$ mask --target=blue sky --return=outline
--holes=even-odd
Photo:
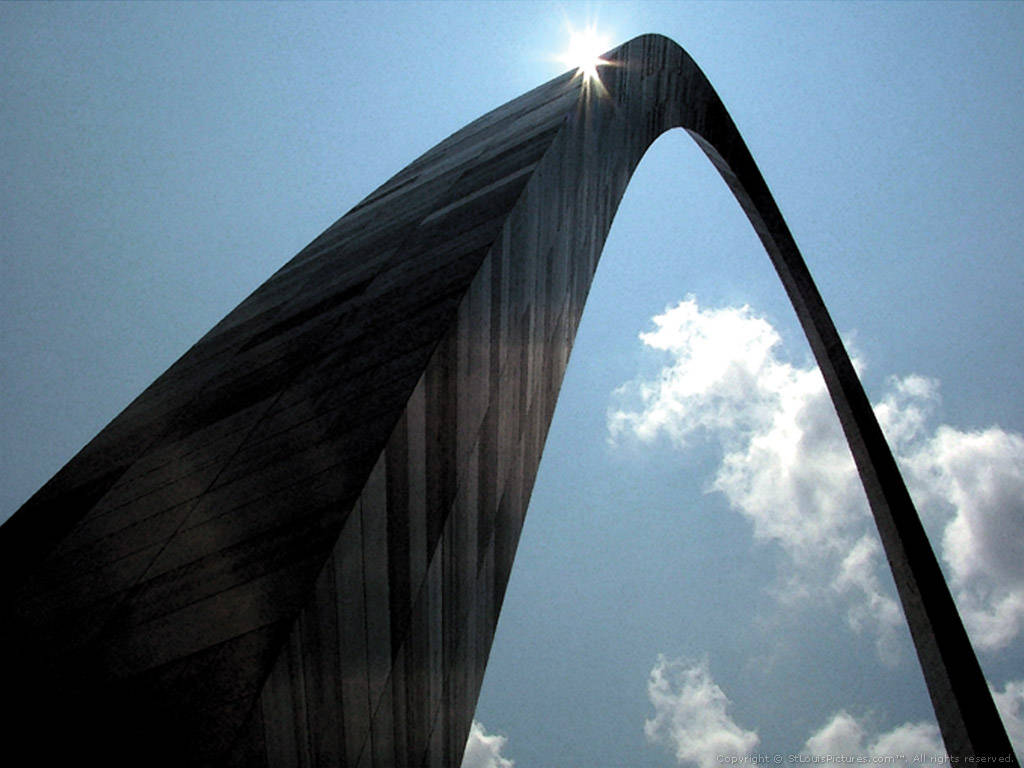
[[[595,21],[614,44],[648,31],[666,34],[684,46],[708,74],[744,136],[861,367],[967,620],[987,676],[1008,712],[1011,736],[1024,741],[1024,552],[1024,410],[1021,406],[1024,168],[1019,132],[1024,116],[1024,8],[1020,4],[626,3],[0,4],[0,243],[0,424],[3,480],[0,516],[5,518],[195,340],[301,247],[397,170],[470,120],[560,73],[567,26]],[[472,766],[709,766],[722,755],[846,751],[879,754],[936,747],[930,705],[856,486],[791,309],[754,234],[714,170],[685,134],[673,132],[654,144],[635,175],[613,226],[579,333],[526,523],[477,714],[487,734],[478,740]]]

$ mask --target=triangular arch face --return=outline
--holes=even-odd
[[[588,288],[617,205],[644,150],[663,130],[686,128],[724,176],[769,251],[822,367],[877,516],[951,754],[1008,754],[1005,735],[987,719],[983,678],[951,672],[946,658],[974,658],[961,628],[937,636],[933,626],[959,621],[866,399],[788,231],[736,129],[702,73],[674,42],[648,34],[607,53],[599,89],[569,72],[480,118],[408,166],[307,246],[176,362],[4,525],[0,541],[9,597],[3,605],[7,689],[25,703],[12,734],[40,740],[54,719],[68,726],[67,752],[102,754],[105,763],[215,765],[455,766],[462,753],[538,462]],[[966,696],[981,715],[972,718],[960,703]]]

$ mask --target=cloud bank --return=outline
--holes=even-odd
[[[701,308],[692,296],[654,318],[654,330],[639,334],[643,344],[664,354],[666,361],[658,376],[633,380],[617,390],[607,419],[612,442],[634,439],[648,444],[664,437],[676,450],[684,450],[695,440],[712,440],[721,446],[724,455],[708,489],[719,492],[752,524],[755,538],[781,547],[788,561],[777,592],[781,601],[820,599],[840,602],[851,628],[874,633],[881,658],[892,663],[902,617],[857,474],[818,368],[795,365],[780,358],[781,337],[770,323],[747,307]],[[959,607],[975,644],[992,651],[1008,645],[1024,627],[1024,540],[1016,533],[1024,527],[1024,438],[995,426],[980,432],[966,432],[947,425],[930,426],[939,398],[938,382],[914,375],[889,380],[884,397],[874,406],[923,516],[943,531],[937,545]]]
[[[504,757],[500,754],[507,742],[507,737],[495,734],[487,734],[486,730],[482,724],[474,719],[472,723],[461,765],[461,768],[514,768],[514,761]]]
[[[719,686],[711,678],[707,660],[693,665],[659,656],[657,663],[650,673],[647,689],[649,698],[655,710],[654,717],[645,721],[644,732],[649,742],[662,745],[671,750],[680,764],[691,763],[703,768],[716,768],[722,765],[722,757],[742,757],[748,755],[760,740],[757,734],[739,726],[728,713],[730,701]]]
[[[946,756],[938,729],[934,723],[923,722],[902,724],[886,732],[871,734],[865,722],[841,710],[807,740],[801,752],[806,755],[822,757],[830,756],[861,757],[893,760],[883,764],[911,765],[921,763],[920,756],[932,761],[937,761]]]
[[[678,764],[709,768],[731,765],[791,764],[790,759],[775,760],[772,755],[751,755],[760,740],[757,731],[743,728],[729,714],[729,698],[711,677],[707,659],[694,663],[668,659],[661,655],[649,674],[648,696],[655,712],[654,717],[645,721],[644,730],[649,743],[668,748],[674,755]],[[866,758],[865,762],[892,765],[936,764],[946,755],[937,726],[931,722],[904,723],[887,730],[871,728],[869,717],[858,718],[841,709],[808,738],[799,753],[809,757],[837,757]],[[1024,735],[1024,681],[1008,683],[1003,692],[993,692],[1009,732],[1017,750],[1021,748],[1020,737]]]

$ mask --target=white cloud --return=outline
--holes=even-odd
[[[914,764],[916,756],[922,755],[936,761],[946,756],[938,729],[932,722],[905,723],[881,734],[871,735],[863,723],[843,710],[834,715],[830,721],[807,740],[802,750],[804,754],[820,757],[833,756],[893,759],[902,764]]]
[[[734,762],[725,758],[740,758],[735,764],[755,764],[743,761],[759,743],[757,731],[741,728],[728,713],[730,699],[712,679],[707,658],[697,663],[689,663],[660,655],[648,679],[648,697],[655,710],[654,717],[645,721],[644,730],[649,742],[670,748],[679,764],[690,763],[702,768],[713,768]],[[857,718],[841,709],[824,725],[807,739],[800,752],[811,757],[842,757],[865,758],[867,764],[935,765],[944,763],[946,754],[939,730],[934,722],[904,723],[885,731],[870,728],[867,718]],[[1024,753],[1024,680],[1007,682],[1001,691],[989,687],[1013,748],[1019,755]]]
[[[876,631],[876,649],[882,661],[892,666],[899,661],[898,630],[903,624],[903,615],[899,605],[883,586],[879,565],[883,562],[881,546],[875,532],[869,531],[856,541],[842,560],[839,570],[832,583],[832,587],[838,594],[851,596],[847,610],[847,622],[856,631]]]
[[[651,671],[648,683],[648,696],[655,710],[654,718],[645,721],[644,731],[648,741],[670,748],[679,763],[692,763],[701,768],[716,768],[722,764],[722,756],[748,756],[759,740],[756,732],[743,729],[728,715],[729,699],[711,677],[706,659],[698,664],[689,664],[659,656],[657,663]]]
[[[652,320],[657,330],[639,335],[645,346],[669,353],[675,362],[663,368],[657,381],[636,381],[625,386],[619,393],[635,396],[643,407],[638,411],[617,410],[609,414],[609,426],[613,437],[631,432],[643,440],[651,440],[661,431],[678,447],[683,447],[691,433],[697,431],[750,430],[771,416],[778,391],[784,387],[788,371],[778,366],[774,351],[781,339],[767,321],[753,316],[748,307],[713,310],[700,309],[694,298],[690,297]]]
[[[1024,527],[1024,437],[995,427],[979,432],[965,432],[941,425],[932,437],[910,452],[907,458],[915,477],[915,485],[925,486],[920,495],[927,497],[931,506],[945,511],[948,516],[941,540],[941,553],[950,570],[953,590],[972,638],[981,648],[1002,649],[1019,634],[1024,624],[1024,540],[1019,533]]]
[[[680,450],[697,434],[720,443],[724,456],[710,486],[751,522],[756,539],[778,545],[788,556],[786,576],[777,592],[783,601],[811,598],[839,600],[853,629],[875,632],[881,658],[891,662],[903,632],[902,617],[857,474],[818,369],[788,363],[779,357],[780,337],[771,325],[748,307],[703,309],[692,296],[653,319],[656,330],[639,335],[644,344],[669,356],[658,377],[632,381],[615,392],[619,406],[610,410],[608,421],[612,441],[634,438],[648,443],[663,435]],[[1024,539],[1017,534],[1024,526],[1024,437],[995,427],[983,432],[963,432],[944,425],[932,430],[929,424],[939,400],[937,381],[914,375],[889,380],[886,394],[875,408],[923,514],[944,532],[936,544],[951,573],[951,585],[973,640],[982,648],[1001,649],[1024,629]]]
[[[513,768],[515,762],[504,757],[500,754],[507,742],[507,737],[495,734],[487,734],[483,725],[475,719],[472,723],[461,765],[461,768]]]
[[[1024,756],[1024,680],[1007,682],[1002,691],[991,689],[994,702],[999,712],[1011,744],[1017,754],[1018,758]]]
[[[636,380],[619,389],[616,396],[623,405],[608,414],[612,439],[634,438],[650,442],[663,432],[679,448],[698,430],[722,443],[725,455],[711,485],[752,523],[756,539],[781,546],[789,558],[785,582],[777,591],[783,602],[831,597],[844,603],[851,626],[876,629],[884,659],[892,658],[893,637],[901,630],[901,616],[890,587],[877,576],[877,565],[882,562],[880,548],[871,541],[866,501],[818,368],[793,366],[779,358],[780,336],[765,319],[756,317],[749,308],[701,309],[692,296],[654,319],[656,331],[640,336],[646,345],[669,352],[671,358],[655,381]]]

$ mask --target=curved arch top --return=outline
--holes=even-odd
[[[783,282],[823,373],[865,487],[899,591],[949,754],[1014,759],[977,661],[873,411],[777,205],[731,119],[705,76],[680,46],[660,35],[643,35],[607,53],[598,89],[569,72],[477,119],[406,167],[316,238],[178,360],[0,528],[2,662],[7,690],[23,702],[14,738],[39,740],[58,722],[68,731],[68,751],[102,754],[106,763],[218,765],[455,765],[465,743],[532,484],[586,295],[611,221],[637,163],[658,134],[684,127],[707,154],[745,210]]]

